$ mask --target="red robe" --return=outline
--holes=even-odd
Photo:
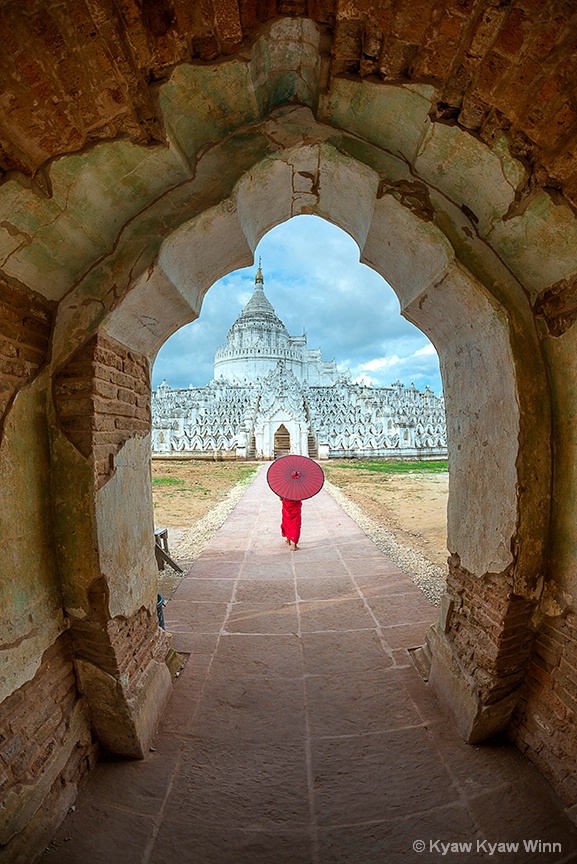
[[[297,544],[300,537],[302,516],[302,501],[295,501],[282,499],[282,511],[281,532],[282,536],[287,538],[292,543]]]

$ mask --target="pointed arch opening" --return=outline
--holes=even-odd
[[[290,432],[282,422],[276,430],[274,436],[274,458],[278,458],[287,455],[291,452],[291,439]]]

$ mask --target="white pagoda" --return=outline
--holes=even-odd
[[[446,431],[443,399],[427,388],[421,392],[412,385],[407,389],[399,381],[387,389],[350,382],[350,372],[339,373],[335,362],[324,361],[320,350],[308,350],[306,336],[291,337],[264,292],[264,279],[259,261],[253,294],[228,333],[226,345],[218,348],[214,359],[214,378],[206,387],[172,388],[164,381],[152,395],[152,448],[154,454],[204,456],[215,458],[270,459],[289,452],[319,458],[444,458],[446,454]]]

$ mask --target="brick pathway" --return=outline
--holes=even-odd
[[[419,646],[437,613],[410,580],[381,553],[325,491],[303,505],[302,547],[291,553],[279,537],[280,504],[267,485],[264,469],[187,575],[164,613],[178,651],[189,654],[148,759],[141,762],[112,761],[98,765],[41,862],[45,864],[372,864],[430,864],[440,862],[576,862],[577,828],[568,820],[551,789],[529,762],[510,746],[467,746],[454,732],[412,665],[407,649]],[[561,844],[555,851],[525,851],[523,841]],[[499,853],[491,844],[519,843],[519,850]],[[442,847],[441,843],[464,843],[460,850]],[[413,851],[414,841],[424,841],[424,852]]]

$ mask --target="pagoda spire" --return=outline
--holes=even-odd
[[[264,280],[262,272],[261,263],[262,259],[259,255],[259,263],[258,268],[255,279],[255,285],[260,283],[262,285],[264,284]]]

